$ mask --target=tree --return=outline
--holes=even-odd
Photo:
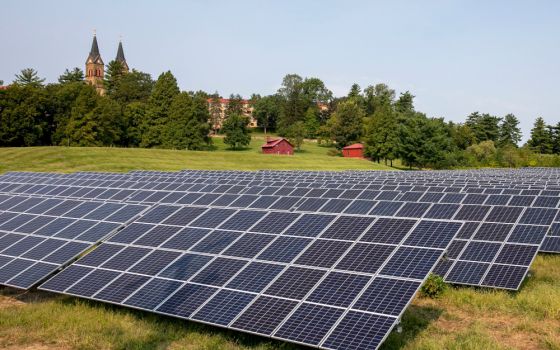
[[[179,92],[177,81],[171,72],[167,71],[159,76],[155,84],[147,103],[146,117],[143,123],[143,127],[144,131],[142,135],[141,147],[149,147],[160,146],[162,143],[162,136],[165,130],[168,120],[169,110],[174,98]]]
[[[115,92],[117,88],[118,84],[121,79],[126,73],[126,69],[124,65],[121,61],[113,60],[108,63],[105,71],[105,75],[103,85],[106,90],[106,94],[111,97]]]
[[[559,122],[554,126],[549,126],[549,132],[551,136],[551,152],[554,154],[560,154],[560,122]]]
[[[20,74],[16,74],[16,78],[14,81],[14,83],[25,86],[29,85],[32,86],[37,87],[41,87],[46,79],[39,78],[38,73],[37,71],[31,68],[26,68],[21,70]]]
[[[400,97],[399,98],[395,103],[395,111],[404,115],[410,115],[415,112],[414,105],[414,100],[415,96],[413,95],[408,91],[404,92],[406,93],[401,93]]]
[[[138,147],[142,140],[142,136],[145,131],[143,128],[144,124],[143,123],[146,117],[147,105],[145,102],[138,101],[140,102],[132,102],[126,105],[123,111],[123,114],[125,122],[125,131],[124,138],[127,146],[132,147]]]
[[[469,126],[465,124],[451,124],[450,127],[452,139],[456,147],[461,150],[465,150],[468,147],[476,143],[476,137]]]
[[[392,104],[395,98],[395,90],[391,89],[385,84],[377,84],[374,86],[369,86],[364,90],[365,108],[366,115],[372,115],[378,107],[387,105],[388,104]]]
[[[303,119],[303,114],[305,110],[305,104],[302,97],[303,93],[303,88],[302,86],[303,80],[298,74],[288,74],[283,79],[281,88],[278,91],[278,95],[281,96],[284,101],[283,105],[283,109],[277,124],[279,134],[285,134],[289,127],[294,124],[294,123]]]
[[[297,151],[300,151],[304,140],[305,134],[305,125],[303,122],[299,121],[300,122],[297,122],[289,128],[287,135],[286,135],[289,141],[289,142],[295,146]]]
[[[348,100],[339,104],[335,112],[333,113],[329,122],[332,138],[336,143],[336,147],[340,149],[355,141],[359,140],[363,133],[363,123],[364,113],[355,100]]]
[[[305,114],[304,121],[300,125],[303,127],[303,133],[305,137],[310,138],[316,138],[318,134],[319,130],[321,126],[319,119],[319,112],[317,107],[309,107]],[[300,122],[296,122],[297,125]]]
[[[188,92],[180,92],[174,99],[170,109],[169,118],[169,122],[167,126],[166,135],[164,142],[164,146],[180,149],[197,150],[203,149],[210,144],[211,140],[209,136],[210,127],[209,120],[208,104],[205,97],[200,95],[191,96]]]
[[[528,145],[536,152],[544,154],[548,154],[552,152],[552,139],[550,133],[547,129],[546,125],[543,118],[539,117],[535,121],[534,125],[531,131],[531,136],[528,141]]]
[[[235,114],[243,115],[244,111],[243,105],[244,103],[243,98],[238,94],[231,94],[225,111],[225,117],[226,119]]]
[[[230,146],[230,148],[235,150],[240,149],[249,145],[251,140],[250,131],[247,127],[249,122],[248,118],[239,114],[234,114],[225,120],[222,127],[222,131],[225,133],[224,142],[225,144]]]
[[[464,123],[471,129],[475,136],[478,142],[489,140],[497,142],[500,135],[500,129],[499,124],[501,119],[497,117],[487,114],[480,114],[479,112],[475,112],[467,117],[467,121]]]
[[[114,81],[114,86],[111,90],[110,97],[116,101],[124,105],[133,102],[137,102],[139,101],[146,102],[149,98],[152,92],[155,83],[149,74],[134,69],[131,71],[121,76],[118,80]]]
[[[213,133],[214,134],[218,134],[217,133],[220,128],[222,120],[222,112],[221,97],[217,91],[212,95],[209,105],[209,113],[210,123]]]
[[[264,129],[264,133],[266,134],[268,129],[274,129],[279,118],[282,110],[282,100],[279,95],[275,94],[275,95],[266,96],[256,100],[253,105],[253,116],[257,121],[258,125]]]
[[[60,84],[64,84],[76,82],[84,82],[84,74],[83,72],[80,68],[76,67],[71,70],[67,69],[66,69],[64,73],[57,79]]]
[[[365,148],[366,155],[378,161],[381,159],[389,160],[392,166],[392,161],[398,156],[399,148],[398,128],[397,117],[390,104],[385,104],[387,105],[377,107],[374,113],[369,119],[366,125]]]
[[[0,94],[0,146],[34,146],[48,144],[50,137],[48,130],[49,120],[46,111],[47,96],[44,89],[32,84],[28,85],[21,85],[15,84]]]
[[[487,140],[471,146],[467,148],[467,152],[471,154],[475,157],[478,162],[485,164],[489,164],[495,157],[497,151],[493,141]]]
[[[507,114],[502,120],[500,126],[498,144],[501,148],[507,145],[511,145],[517,147],[519,142],[521,141],[521,131],[519,127],[519,120],[512,114]]]
[[[86,89],[81,89],[71,110],[70,117],[65,125],[63,145],[72,146],[92,146],[96,145],[96,139],[95,130],[97,126],[94,117],[95,117],[91,112],[96,108],[98,103],[101,98],[96,92],[94,88],[88,85]]]

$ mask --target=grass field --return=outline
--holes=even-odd
[[[80,299],[35,291],[23,292],[7,288],[0,289],[0,347],[11,350],[92,349],[224,349],[286,350],[303,348],[290,344],[152,314]],[[471,350],[494,349],[560,349],[560,256],[540,254],[534,262],[531,274],[518,293],[465,287],[450,287],[439,299],[417,298],[403,316],[403,333],[393,333],[383,345],[383,349],[460,349]],[[121,171],[140,169],[176,170],[185,168],[202,169],[311,169],[320,170],[365,169],[387,169],[368,161],[326,156],[328,149],[310,143],[303,146],[306,151],[291,157],[266,156],[257,153],[262,140],[254,140],[250,149],[242,151],[227,151],[219,138],[215,142],[217,150],[212,152],[193,152],[158,150],[48,147],[42,148],[0,148],[0,171],[20,170],[69,172],[78,170]]]
[[[390,170],[394,168],[361,159],[351,159],[326,155],[330,148],[318,146],[315,142],[306,142],[303,146],[301,151],[292,156],[265,155],[260,153],[260,147],[264,141],[263,136],[256,136],[247,149],[235,151],[227,150],[221,138],[214,138],[215,151],[191,151],[147,149],[113,148],[38,147],[20,148],[0,148],[0,172],[17,170],[66,172],[81,171],[123,171],[143,169],[160,170],[202,169],[213,170],[254,170],[267,169],[286,170],[290,169],[307,170],[345,170],[349,169],[364,170]]]

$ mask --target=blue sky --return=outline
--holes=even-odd
[[[92,30],[96,28],[102,56],[106,63],[115,57],[119,38],[122,34],[126,58],[130,66],[157,76],[165,70],[171,70],[184,90],[218,91],[223,95],[238,93],[248,97],[251,93],[269,94],[276,91],[284,74],[291,73],[321,78],[336,95],[345,95],[354,81],[363,86],[383,82],[400,92],[410,90],[416,97],[416,108],[430,115],[461,122],[472,111],[487,112],[501,116],[513,112],[521,121],[525,140],[536,116],[541,116],[549,123],[560,122],[560,103],[558,83],[560,79],[560,1],[436,1],[332,1],[326,0],[242,1],[143,1],[68,0],[38,1],[3,1],[0,17],[0,45],[2,53],[0,79],[9,83],[20,69],[31,66],[52,83],[66,68],[83,67],[91,44]]]

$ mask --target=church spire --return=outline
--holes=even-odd
[[[129,70],[129,68],[126,61],[122,44],[122,39],[121,41],[120,39],[118,48],[117,53],[115,60],[121,63],[124,67],[127,72]]]
[[[95,30],[94,33],[91,49],[90,52],[86,61],[86,64],[89,63],[104,64],[100,54],[98,45]]]

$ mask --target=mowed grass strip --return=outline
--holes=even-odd
[[[41,292],[23,292],[5,288],[0,290],[0,347],[11,349],[212,349],[240,350],[244,349],[271,350],[304,349],[298,346],[264,338],[149,313],[71,297]],[[441,349],[495,350],[508,349],[560,349],[560,256],[548,255],[539,255],[533,266],[532,273],[519,292],[512,292],[466,287],[450,287],[439,299],[417,298],[405,313],[402,322],[402,333],[393,332],[382,346],[384,350]]]
[[[0,148],[0,172],[13,171],[36,171],[59,172],[92,171],[106,171],[123,172],[131,170],[154,170],[175,171],[185,169],[224,170],[260,170],[264,169],[281,170],[395,170],[390,167],[363,159],[352,159],[326,155],[331,148],[319,146],[314,142],[305,142],[302,152],[296,152],[293,156],[265,155],[260,152],[260,147],[264,141],[263,137],[254,137],[249,147],[242,150],[227,150],[222,138],[213,138],[215,150],[211,151],[199,151],[121,148],[69,147],[39,147],[17,148]]]

